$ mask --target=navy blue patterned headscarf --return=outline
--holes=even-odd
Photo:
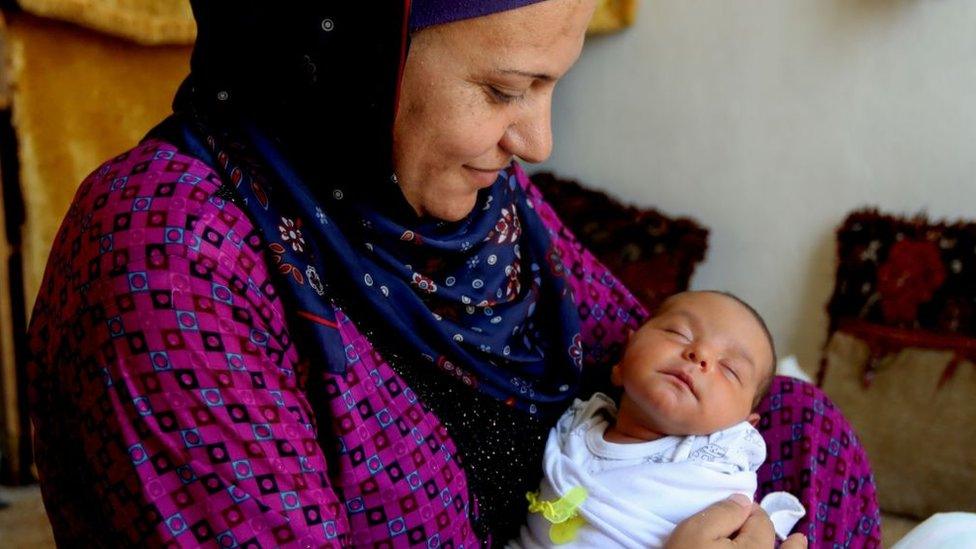
[[[245,240],[260,243],[278,276],[277,283],[260,291],[282,294],[293,333],[305,354],[318,355],[329,370],[339,373],[359,357],[343,344],[338,331],[342,314],[371,328],[370,338],[404,358],[533,414],[560,409],[576,391],[582,365],[578,314],[564,277],[564,268],[549,235],[518,182],[514,165],[502,171],[493,186],[482,191],[470,216],[456,223],[417,217],[392,178],[391,135],[397,88],[409,29],[405,10],[372,6],[358,14],[345,3],[336,13],[302,3],[254,14],[223,0],[192,1],[200,31],[191,73],[175,102],[176,114],[156,131],[223,173],[227,197],[238,202],[260,230]],[[244,25],[257,25],[272,36],[259,41],[268,49],[255,64],[221,41],[240,32],[239,47],[254,49],[247,27],[227,28],[224,14]],[[355,62],[339,60],[345,44],[337,38],[343,27],[351,44],[371,44]],[[459,9],[435,10],[431,1],[424,22],[458,19]],[[358,64],[389,69],[389,74],[364,71]],[[347,86],[344,66],[361,86]],[[531,2],[484,2],[507,6]],[[304,28],[311,36],[301,36],[295,29]]]

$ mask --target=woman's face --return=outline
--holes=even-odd
[[[595,0],[546,0],[523,8],[424,29],[413,35],[401,85],[400,102],[394,128],[394,164],[403,194],[419,215],[451,221],[461,220],[473,210],[478,191],[493,184],[499,172],[515,157],[534,164],[548,158],[552,145],[550,120],[552,94],[556,83],[575,62],[581,50],[586,28],[595,6]]]

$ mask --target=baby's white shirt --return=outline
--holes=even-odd
[[[759,432],[746,421],[710,435],[669,436],[643,443],[623,444],[604,441],[604,434],[616,413],[616,406],[608,396],[598,393],[588,401],[576,400],[560,419],[550,433],[544,456],[544,475],[539,492],[540,500],[555,501],[578,485],[587,488],[588,495],[578,512],[586,520],[574,541],[561,547],[661,547],[675,525],[711,504],[735,493],[746,494],[751,500],[756,490],[756,471],[765,459],[765,444]],[[510,545],[517,547],[552,547],[549,535],[550,524],[540,513],[530,513],[520,538]],[[777,532],[788,531],[803,514],[802,505],[788,494],[779,494],[779,499],[787,498],[790,517],[778,521]]]
[[[569,457],[584,467],[592,474],[598,474],[616,469],[648,464],[660,464],[687,460],[719,472],[730,473],[757,470],[765,460],[766,448],[760,433],[750,424],[745,421],[710,435],[666,436],[653,441],[623,444],[606,441],[603,436],[611,424],[606,417],[587,420],[570,431],[566,439],[566,451]],[[601,394],[593,398],[608,398]],[[579,401],[583,406],[585,414],[586,403]]]

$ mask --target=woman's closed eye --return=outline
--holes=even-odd
[[[503,103],[505,104],[517,101],[524,97],[524,93],[515,94],[511,93],[491,84],[487,84],[486,88],[491,99],[498,103]]]

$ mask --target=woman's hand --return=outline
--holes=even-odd
[[[737,494],[729,498],[714,504],[680,523],[676,528],[665,545],[666,549],[711,549],[741,547],[751,549],[770,549],[774,547],[775,533],[771,522],[765,512],[745,496]],[[792,534],[780,545],[780,549],[802,549],[807,547],[807,538],[801,534]]]

